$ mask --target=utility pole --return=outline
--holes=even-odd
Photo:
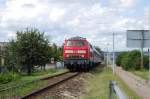
[[[115,37],[114,39],[115,34],[113,32],[113,74],[115,74],[115,57],[114,46],[115,48],[114,44],[114,41]]]
[[[107,68],[108,66],[108,47],[107,50],[107,59],[106,57],[107,61]]]
[[[149,99],[150,99],[150,50],[148,49],[149,62],[149,78],[148,82],[149,88]]]
[[[109,64],[109,59],[108,61],[109,57],[108,59],[108,52],[109,54],[108,49],[109,43],[107,43],[107,68]]]
[[[141,38],[142,36],[141,41],[141,70],[143,67],[143,52],[144,40],[144,30],[141,30]]]
[[[150,50],[148,49],[149,61],[149,99],[150,99]],[[150,0],[149,1],[148,3],[150,4]],[[150,14],[149,12],[149,16],[150,16]],[[150,10],[150,5],[149,8]],[[150,18],[150,17],[148,18],[150,19]],[[150,21],[150,20],[149,21],[149,22],[150,23]],[[149,27],[150,25],[149,24]]]

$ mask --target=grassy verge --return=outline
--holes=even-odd
[[[8,90],[7,90],[0,92],[0,99],[13,99],[11,98],[15,99],[13,98],[18,98],[30,93],[31,92],[34,90],[40,89],[41,88],[47,85],[49,83],[46,81],[37,81],[39,82],[35,82],[29,83],[26,85],[13,88],[11,88]]]
[[[131,71],[132,73],[144,79],[148,80],[149,79],[148,74],[149,76],[149,70],[143,69],[139,70]]]
[[[15,87],[13,86],[24,84],[24,86],[13,88],[13,92],[11,88],[8,90],[1,92],[0,91],[0,96],[4,96],[1,98],[6,97],[16,97],[24,95],[31,92],[32,91],[36,89],[38,89],[48,84],[48,82],[44,81],[37,81],[39,82],[35,81],[37,82],[27,83],[44,77],[45,77],[58,74],[66,71],[68,70],[62,69],[47,69],[49,70],[41,71],[37,71],[33,73],[29,76],[25,75],[27,76],[21,76],[20,79],[18,79],[14,81],[4,84],[1,84],[0,86],[0,90],[5,89],[11,87]],[[28,83],[27,85],[25,84]]]
[[[31,75],[25,75],[19,76],[19,79],[15,80],[5,84],[0,84],[0,89],[2,89],[6,87],[6,88],[9,87],[13,86],[17,84],[20,84],[28,82],[34,80],[49,76],[61,73],[67,71],[64,69],[52,69],[54,68],[50,69],[43,71],[45,70],[33,72]]]
[[[88,77],[84,87],[85,87],[85,95],[84,93],[81,97],[81,99],[109,99],[109,80],[116,80],[119,85],[130,98],[131,99],[140,99],[139,95],[138,97],[137,94],[130,90],[130,88],[117,76],[113,76],[112,72],[110,68],[97,68],[96,70],[91,72],[89,75],[89,77]]]
[[[29,76],[27,75],[22,77],[20,80],[33,80],[38,79],[49,76],[61,73],[67,71],[66,69],[59,69],[51,68],[51,69],[39,71],[34,72],[30,75]]]

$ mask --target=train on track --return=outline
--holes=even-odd
[[[71,71],[88,70],[94,67],[98,64],[102,62],[102,57],[101,53],[98,52],[95,47],[90,44],[87,40],[88,39],[80,37],[76,36],[78,37],[73,37],[65,40],[63,50],[63,54],[64,64],[67,68],[68,69]]]

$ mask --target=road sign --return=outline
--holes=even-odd
[[[150,48],[150,30],[127,30],[127,47],[136,48]]]

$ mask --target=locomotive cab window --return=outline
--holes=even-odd
[[[76,44],[76,46],[84,46],[85,45],[83,41],[77,41]]]
[[[67,44],[65,45],[70,46],[84,46],[85,45],[84,41],[67,41]]]
[[[74,42],[72,41],[67,41],[67,44],[65,45],[69,46],[73,46],[74,44]]]

